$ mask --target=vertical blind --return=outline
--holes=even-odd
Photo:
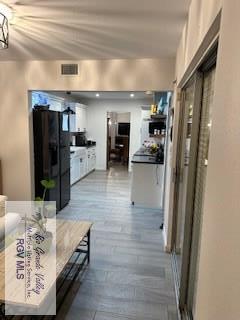
[[[195,301],[196,297],[195,295],[197,282],[198,266],[200,249],[199,247],[201,231],[201,227],[203,211],[204,200],[205,186],[207,170],[208,156],[209,142],[211,126],[211,113],[213,101],[214,91],[215,68],[205,74],[204,79],[203,88],[202,107],[200,123],[199,139],[198,144],[198,152],[196,174],[195,194],[194,199],[193,226],[192,238],[191,257],[189,286],[188,299],[189,308],[194,314],[195,308]]]

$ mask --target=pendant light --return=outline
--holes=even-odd
[[[4,49],[8,48],[9,37],[8,26],[8,20],[4,14],[0,12],[0,49]]]
[[[7,5],[3,3],[0,3],[0,49],[4,49],[8,48],[9,42],[9,23],[13,24],[14,13],[12,8]]]
[[[69,106],[62,112],[65,114],[69,114],[73,115],[76,114],[75,111],[73,111]]]

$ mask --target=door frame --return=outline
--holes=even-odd
[[[201,215],[197,217],[195,213],[196,206],[195,197],[199,180],[196,175],[194,190],[194,196],[193,219],[191,239],[191,247],[189,263],[188,276],[187,303],[186,308],[192,312],[194,305],[194,299],[196,280],[197,280],[198,268],[199,247],[201,236],[201,222],[203,213],[201,209]],[[203,91],[204,87],[205,80],[209,75],[216,71],[217,51],[217,47],[216,50],[202,66],[201,71],[203,75]],[[212,106],[210,104],[206,105],[203,104],[204,96],[202,100],[201,113],[199,132],[199,138],[198,145],[200,145],[202,123],[204,122],[206,126],[206,111],[209,116],[207,123],[210,119],[210,111]],[[199,153],[202,150],[198,147],[197,161],[196,166],[196,173],[199,167]],[[201,203],[204,204],[204,188]],[[206,146],[205,152],[209,150],[209,146]],[[213,88],[215,83],[213,82]],[[210,140],[210,134],[209,137]]]
[[[132,111],[127,110],[125,111],[118,109],[117,110],[107,111],[106,114],[106,128],[105,126],[106,132],[106,170],[107,172],[110,168],[109,164],[110,160],[109,157],[109,153],[111,150],[111,146],[109,151],[108,146],[108,136],[110,131],[109,128],[109,119],[111,119],[108,115],[109,113],[114,112],[118,114],[121,113],[129,113],[130,119],[130,129],[128,143],[128,161],[127,170],[130,171],[130,166],[131,164],[130,159],[131,151],[132,133],[132,123],[133,119],[132,115]]]
[[[201,115],[202,97],[202,81],[203,77],[201,72],[197,71],[194,77],[195,85],[194,101],[193,112],[192,124],[191,139],[189,159],[191,159],[189,162],[189,167],[188,171],[187,184],[186,205],[185,210],[184,235],[182,259],[182,266],[180,278],[179,291],[179,305],[180,309],[184,309],[187,296],[188,288],[188,281],[189,261],[191,253],[191,242],[193,221],[193,217],[194,197],[195,193],[196,171],[197,160],[198,150],[198,143],[200,124]],[[186,141],[182,141],[183,144]]]
[[[109,122],[110,118],[108,117],[108,113],[106,118],[107,120],[107,125],[106,132],[107,130],[106,146],[106,170],[109,170],[109,159],[110,161],[109,157],[110,153],[109,146]]]
[[[184,132],[186,115],[185,104],[185,89],[194,83],[194,92],[193,115],[193,124],[191,138],[191,144],[189,158],[190,158],[187,182],[187,191],[186,210],[184,228],[185,233],[182,251],[183,250],[181,275],[176,276],[177,280],[179,304],[181,310],[183,307],[183,302],[187,292],[187,288],[186,283],[187,277],[182,275],[187,275],[188,263],[186,262],[190,255],[190,246],[189,242],[191,238],[192,209],[193,205],[195,177],[195,168],[197,157],[197,145],[199,129],[199,125],[201,106],[202,84],[202,77],[200,72],[196,72],[187,83],[181,91],[181,98],[179,119],[179,123],[176,159],[176,166],[174,170],[175,181],[174,200],[174,206],[173,227],[172,248],[175,249],[176,237],[177,235],[178,211],[180,196],[180,190],[183,172],[182,161],[182,150],[185,146]],[[176,260],[175,252],[173,252],[174,260],[175,262]]]

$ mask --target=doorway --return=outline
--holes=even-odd
[[[130,136],[131,124],[130,126],[131,120],[131,112],[107,112],[107,168],[109,169],[115,167],[120,167],[123,169],[128,169],[129,161],[129,148]]]
[[[173,258],[176,274],[176,284],[180,310],[192,317],[194,314],[195,306],[199,253],[199,246],[201,235],[201,226],[203,211],[205,184],[207,171],[208,153],[211,125],[211,115],[214,90],[214,86],[217,52],[216,46],[206,60],[191,78],[182,91],[182,96],[177,157],[177,172],[175,202],[175,213],[173,247]]]

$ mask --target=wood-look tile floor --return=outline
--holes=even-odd
[[[58,218],[81,220],[90,220],[94,222],[91,245],[91,262],[86,271],[83,278],[75,283],[61,310],[59,319],[76,320],[177,320],[177,315],[175,299],[173,278],[171,266],[170,255],[164,253],[162,233],[159,228],[162,221],[162,213],[158,210],[135,207],[130,204],[130,175],[126,170],[119,167],[106,172],[102,171],[95,171],[72,187],[71,203],[58,214]]]

